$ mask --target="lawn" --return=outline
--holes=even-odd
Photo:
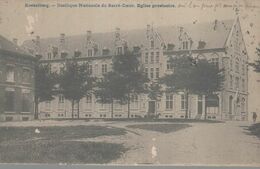
[[[188,127],[191,127],[191,125],[187,124],[158,124],[154,123],[156,124],[145,124],[129,125],[125,127],[132,128],[146,130],[160,132],[165,133],[169,133],[174,132],[179,130],[184,129]]]
[[[206,119],[208,120],[198,119],[176,119],[178,118],[170,119],[161,119],[145,118],[117,118],[119,119],[113,118],[115,119],[101,119],[104,121],[117,121],[122,122],[120,121],[135,122],[166,122],[183,123],[225,123],[222,121],[214,120],[210,120]]]
[[[126,150],[123,145],[103,142],[86,142],[72,141],[73,139],[90,138],[101,136],[109,136],[122,135],[127,134],[125,130],[121,128],[94,126],[67,126],[65,127],[39,127],[40,134],[35,133],[35,127],[0,127],[0,162],[3,163],[75,163],[98,163],[100,164],[109,162],[120,157]]]
[[[257,124],[253,124],[253,125],[249,127],[249,131],[254,135],[256,135],[259,139],[260,137],[260,123],[255,123]]]

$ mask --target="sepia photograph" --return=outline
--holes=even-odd
[[[55,164],[68,165],[75,164],[88,165],[157,166],[161,165],[174,166],[239,166],[260,167],[260,0],[254,0],[101,0],[0,0],[0,164]]]

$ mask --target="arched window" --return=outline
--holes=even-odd
[[[240,59],[236,58],[235,69],[238,74],[239,71],[239,60]]]

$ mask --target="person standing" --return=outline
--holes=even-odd
[[[256,112],[253,112],[253,121],[255,124],[257,116]]]

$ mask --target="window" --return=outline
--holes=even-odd
[[[186,98],[184,94],[182,94],[181,97],[181,109],[184,110],[186,109]]]
[[[121,110],[123,108],[122,104],[120,100],[115,100],[114,102],[114,106],[115,110]]]
[[[156,78],[159,78],[159,68],[156,68]]]
[[[59,109],[63,109],[65,104],[64,103],[64,96],[63,95],[59,95],[58,106]]]
[[[236,62],[236,66],[235,64],[236,72],[239,73],[239,59],[237,57]]]
[[[151,63],[154,63],[154,52],[151,52]]]
[[[233,77],[234,76],[230,75],[230,86],[231,90],[233,87]]]
[[[122,55],[123,53],[123,48],[122,47],[118,47],[117,49],[117,53],[118,55]]]
[[[23,69],[22,79],[23,77],[22,81],[25,83],[30,83],[31,81],[30,70],[26,69]]]
[[[148,75],[148,68],[145,68],[145,74],[147,78],[149,78]]]
[[[30,104],[31,106],[30,101],[30,93],[22,93],[22,112],[30,112]]]
[[[173,109],[173,94],[166,94],[166,109],[171,110]]]
[[[86,110],[91,110],[92,108],[92,95],[90,94],[86,96],[85,101],[86,104],[83,104],[86,106],[84,106]]]
[[[89,65],[87,66],[88,72],[91,76],[92,72],[92,65]]]
[[[95,64],[94,71],[95,74],[99,74],[100,70],[99,72],[99,65],[97,64]]]
[[[102,74],[107,73],[107,66],[108,65],[104,64],[102,66]]]
[[[218,69],[219,65],[219,59],[217,58],[212,58],[211,61],[211,63],[217,67]]]
[[[9,82],[14,82],[14,67],[12,66],[7,66],[6,73],[6,81]]]
[[[242,66],[242,75],[245,75],[245,66],[244,61],[241,66]]]
[[[236,89],[239,89],[239,78],[237,76],[235,79],[235,85]]]
[[[132,108],[137,109],[138,109],[138,96],[139,95],[135,94],[133,96],[132,94],[131,100],[132,104]]]
[[[92,96],[91,95],[87,95],[86,98],[86,103],[92,103]]]
[[[159,52],[156,52],[156,63],[159,63]]]
[[[50,111],[51,107],[51,102],[49,101],[45,101],[45,109],[46,111]]]
[[[59,103],[64,103],[64,96],[63,95],[59,95]]]
[[[154,40],[151,40],[151,48],[154,48]]]
[[[145,55],[145,63],[148,64],[149,57],[148,56],[148,52],[146,52]]]
[[[231,57],[230,59],[230,70],[234,69],[233,68],[233,61]]]
[[[88,49],[88,55],[89,57],[93,56],[93,50],[92,49]]]
[[[15,91],[5,91],[5,111],[12,112],[16,111],[15,110]]]
[[[245,91],[245,81],[246,80],[242,79],[242,90]]]
[[[173,67],[170,61],[168,59],[167,64],[167,70],[172,70]]]
[[[154,69],[152,67],[150,70],[150,78],[153,79],[154,78],[154,74],[153,73]]]

